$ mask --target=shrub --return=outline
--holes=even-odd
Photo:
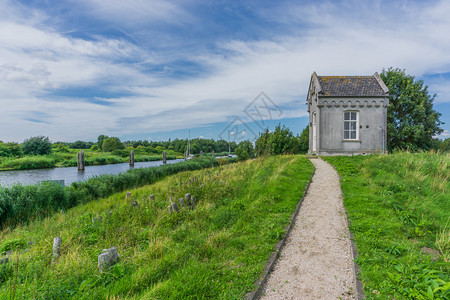
[[[255,153],[254,150],[252,143],[249,141],[241,141],[235,151],[236,155],[237,155],[239,160],[246,160],[250,158],[254,158]]]
[[[51,168],[55,167],[55,160],[49,157],[42,156],[36,157],[32,157],[28,156],[28,157],[19,158],[15,159],[11,159],[2,161],[1,168],[10,169],[22,170],[29,169],[36,169]]]
[[[102,150],[105,152],[110,152],[119,149],[119,150],[124,149],[124,146],[120,139],[116,137],[112,137],[105,139],[102,144]]]
[[[49,137],[40,136],[36,136],[38,137],[32,137],[28,139],[25,140],[22,145],[23,152],[24,154],[35,155],[43,155],[50,154],[52,150],[52,145],[48,138]]]

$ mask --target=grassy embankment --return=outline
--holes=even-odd
[[[0,233],[1,242],[0,251],[15,247],[15,251],[10,257],[10,263],[0,265],[0,298],[7,298],[13,295],[26,298],[77,299],[173,299],[200,298],[229,299],[242,298],[248,290],[252,290],[275,244],[281,237],[313,171],[313,165],[302,156],[279,156],[248,161],[200,171],[178,173],[152,185],[133,190],[131,199],[125,202],[125,193],[121,193],[76,207],[47,219]],[[97,257],[103,249],[116,246],[120,255],[120,262],[103,273],[99,273],[97,266]],[[187,193],[191,193],[196,199],[195,209],[184,208],[178,213],[170,214],[167,209],[169,196],[177,200]],[[62,236],[61,256],[52,263],[52,239],[57,236]],[[156,201],[148,201],[149,194],[155,194]],[[138,201],[139,207],[131,206],[132,201]]]
[[[71,149],[66,152],[61,152],[53,151],[53,154],[34,156],[28,155],[20,158],[8,157],[0,157],[0,170],[14,170],[35,169],[61,167],[72,167],[77,166],[77,153],[81,150]],[[123,150],[111,152],[101,152],[88,150],[83,150],[85,153],[85,162],[87,166],[94,165],[99,165],[123,163],[128,162],[130,150]],[[135,149],[135,162],[154,161],[162,160],[162,154],[152,153],[149,154]],[[185,158],[182,154],[169,150],[167,153],[167,159]]]
[[[341,176],[344,204],[347,210],[350,223],[350,229],[353,234],[359,254],[357,262],[361,269],[360,277],[363,283],[367,299],[450,299],[450,225],[449,154],[418,153],[414,154],[404,152],[382,156],[336,157],[324,158],[335,167]],[[422,251],[432,251],[431,248],[441,252],[439,260],[435,261],[428,255],[423,254]]]

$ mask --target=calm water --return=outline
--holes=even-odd
[[[49,169],[26,170],[8,171],[0,171],[0,186],[6,186],[18,183],[25,185],[29,185],[48,180],[64,180],[66,186],[67,186],[76,181],[83,181],[95,176],[107,174],[111,174],[113,175],[125,172],[131,169],[154,167],[162,165],[162,161],[155,161],[151,162],[136,162],[134,168],[130,167],[128,163],[94,166],[86,166],[84,172],[78,171],[76,167],[59,168]],[[178,159],[174,160],[168,160],[166,164],[173,164],[185,160],[183,159]]]

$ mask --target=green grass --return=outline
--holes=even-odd
[[[14,295],[18,298],[58,299],[240,299],[253,289],[274,246],[281,237],[313,171],[313,166],[306,158],[298,156],[279,156],[259,159],[197,171],[184,172],[166,178],[154,184],[132,190],[132,198],[125,201],[125,192],[79,206],[46,219],[0,232],[1,249],[16,249],[10,258],[10,263],[0,265],[0,299],[7,299]],[[103,249],[116,246],[120,255],[120,262],[103,273],[99,273],[97,266],[97,257]],[[178,213],[170,214],[167,209],[169,196],[176,200],[189,192],[196,198],[195,209],[184,208]],[[62,236],[61,256],[52,263],[52,239],[58,236]],[[155,195],[156,201],[148,201],[149,194]],[[136,200],[140,207],[129,205]]]
[[[103,197],[107,197],[114,193],[156,182],[169,175],[172,175],[183,171],[200,169],[223,163],[233,162],[233,159],[219,160],[214,160],[210,158],[201,158],[193,160],[185,161],[175,164],[162,165],[157,167],[133,169],[117,175],[103,175],[91,178],[85,181],[72,183],[70,187],[65,187],[48,182],[32,185],[24,186],[19,184],[9,187],[0,187],[0,229],[6,226],[13,226],[26,223],[33,219],[48,216],[57,211],[64,210]]]
[[[329,157],[323,158],[335,166],[341,177],[341,185],[350,223],[350,229],[353,234],[359,254],[357,262],[361,269],[360,279],[363,283],[367,299],[450,299],[450,269],[448,260],[450,249],[450,232],[447,225],[450,217],[449,176],[449,154],[417,153],[400,152],[392,155],[345,157]],[[420,251],[424,247],[441,251],[441,257],[437,262]]]

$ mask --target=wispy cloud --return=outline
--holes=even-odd
[[[447,74],[450,70],[450,40],[446,37],[450,31],[450,4],[445,0],[425,4],[407,1],[395,2],[325,1],[311,3],[283,1],[275,5],[268,2],[262,5],[221,3],[205,6],[195,2],[83,0],[57,4],[47,11],[44,4],[33,6],[6,1],[0,2],[0,70],[0,98],[4,117],[0,121],[0,128],[16,123],[17,129],[1,139],[20,140],[36,134],[47,135],[56,140],[92,139],[102,133],[123,136],[207,126],[212,123],[228,122],[232,116],[244,116],[242,109],[263,90],[286,111],[283,117],[300,117],[306,115],[305,99],[311,72],[326,75],[369,75],[388,67],[400,67],[419,78],[430,78],[430,92],[439,92],[438,103],[450,103],[450,76],[429,76],[436,74]],[[39,112],[51,113],[51,122],[38,116]],[[20,114],[31,110],[34,115]],[[31,121],[40,126],[29,126]]]

